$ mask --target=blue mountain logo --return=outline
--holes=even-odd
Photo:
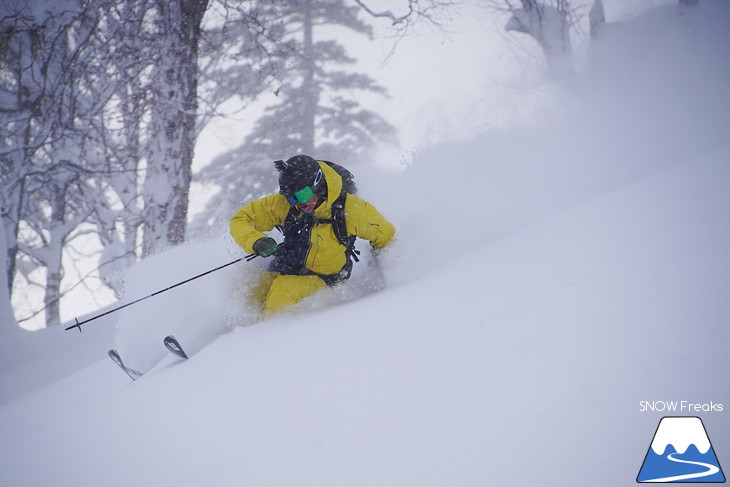
[[[676,482],[699,483],[722,483],[726,480],[706,431],[700,417],[663,417],[660,422],[649,448],[636,481],[642,483],[665,483]]]

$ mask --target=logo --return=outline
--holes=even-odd
[[[726,480],[706,431],[704,425],[699,417],[664,417],[660,421],[637,478],[638,483],[661,483],[678,482],[701,483],[722,483]]]

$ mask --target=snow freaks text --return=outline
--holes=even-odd
[[[639,404],[639,412],[658,412],[685,413],[687,414],[703,412],[723,412],[724,408],[723,403],[708,402],[710,403],[695,403],[690,401],[682,400],[666,401],[662,400],[656,401],[646,401],[642,400]]]

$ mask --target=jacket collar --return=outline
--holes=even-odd
[[[319,161],[317,161],[322,170],[327,187],[327,199],[315,209],[314,213],[315,217],[324,219],[331,217],[331,207],[332,203],[340,195],[342,188],[342,180],[339,174],[326,163]]]

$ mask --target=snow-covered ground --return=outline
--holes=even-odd
[[[726,224],[730,203],[730,148],[585,203],[490,245],[461,254],[450,263],[413,280],[355,301],[314,312],[303,312],[232,331],[181,364],[171,357],[133,384],[108,359],[0,408],[0,427],[5,452],[0,459],[0,484],[12,486],[244,485],[257,486],[486,485],[618,485],[633,481],[661,413],[640,413],[639,401],[675,399],[730,405],[725,376],[730,365],[728,318],[730,314],[730,227]],[[719,456],[730,452],[730,423],[723,412],[702,414]]]
[[[255,324],[241,297],[263,262],[241,263],[134,306],[118,316],[91,323],[83,334],[54,330],[4,343],[0,363],[0,486],[344,486],[625,485],[633,483],[662,415],[700,415],[721,465],[730,464],[730,390],[726,386],[730,360],[730,139],[730,68],[724,58],[730,44],[730,5],[704,0],[698,16],[672,21],[677,7],[659,9],[613,30],[594,54],[600,61],[580,88],[579,102],[548,127],[513,129],[425,152],[401,175],[358,174],[362,194],[398,225],[398,240],[383,257],[386,288],[373,294],[365,267],[345,287],[316,296],[292,313]],[[180,247],[141,264],[127,276],[127,299],[132,299],[241,256],[225,237]],[[134,361],[163,359],[133,384],[104,354],[113,345]],[[723,411],[642,412],[642,400],[723,405]],[[161,338],[171,331],[198,353],[185,363],[163,353]]]

